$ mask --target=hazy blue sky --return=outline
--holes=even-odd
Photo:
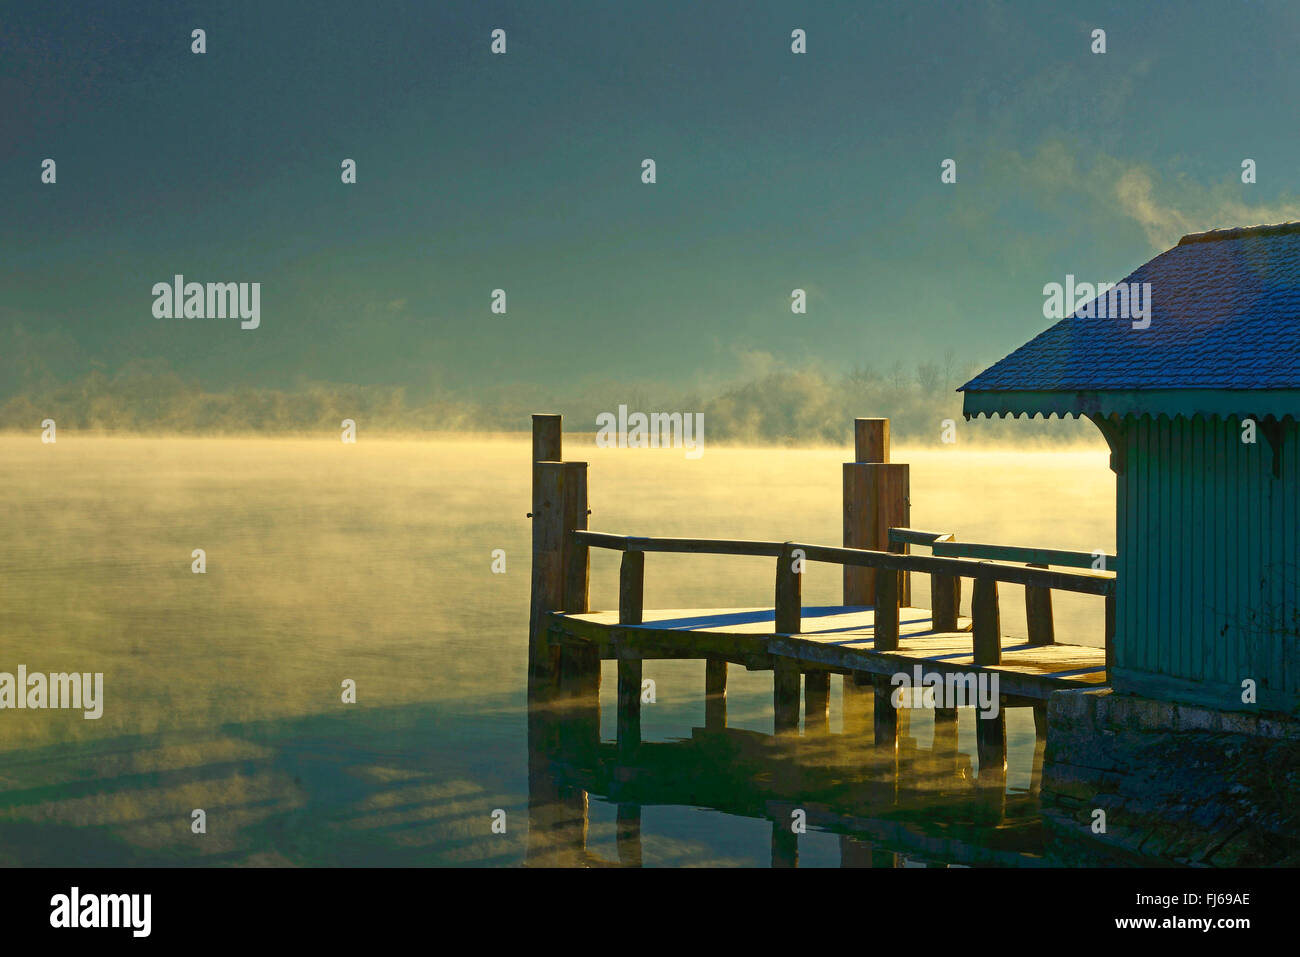
[[[1300,5],[1293,2],[951,3],[452,2],[161,3],[6,3],[0,25],[0,353],[41,352],[53,370],[73,375],[97,358],[110,370],[131,357],[161,357],[211,387],[290,384],[296,377],[476,391],[488,386],[624,377],[699,385],[766,354],[838,367],[940,356],[947,348],[987,363],[1044,328],[1042,286],[1071,272],[1085,281],[1116,280],[1190,230],[1298,218]],[[237,323],[155,320],[150,287],[178,272],[193,280],[262,282],[261,329],[241,332]],[[792,288],[809,290],[809,315],[790,314]],[[508,316],[488,312],[494,287],[507,289]],[[508,54],[489,53],[491,29],[507,30]],[[1258,161],[1258,184],[1240,184],[1244,157]],[[39,182],[44,157],[58,161],[57,185]],[[358,161],[358,184],[340,183],[342,159]],[[807,30],[808,54],[791,54],[790,31]],[[642,158],[657,160],[658,183],[640,183]],[[940,184],[940,162],[957,160],[958,183]],[[207,30],[207,54],[190,53],[192,28]],[[1108,53],[1090,53],[1092,29],[1106,29]]]

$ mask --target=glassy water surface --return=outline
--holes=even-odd
[[[770,673],[730,666],[727,730],[704,731],[703,662],[647,661],[658,699],[641,710],[644,746],[630,765],[614,754],[614,665],[604,665],[601,750],[590,754],[566,741],[564,718],[535,716],[530,740],[525,665],[528,620],[530,471],[528,438],[395,440],[92,438],[61,434],[55,446],[25,436],[0,439],[0,672],[103,672],[105,705],[98,721],[72,711],[0,709],[0,864],[211,864],[452,866],[537,864],[752,865],[1032,864],[1059,858],[1037,822],[1035,737],[1031,711],[1009,710],[1006,781],[979,772],[971,714],[961,713],[955,735],[924,711],[908,715],[895,750],[872,747],[870,729],[844,727],[839,678],[832,679],[831,735],[773,742]],[[710,449],[697,461],[670,450],[606,450],[567,436],[566,458],[590,461],[591,528],[648,535],[799,540],[840,544],[841,449]],[[911,462],[912,525],[979,541],[1114,551],[1114,481],[1101,440],[1096,449],[1015,453],[894,449],[894,461]],[[645,607],[716,607],[770,604],[773,585],[770,559],[649,555]],[[1056,595],[1057,640],[1101,645],[1102,604],[1085,596]],[[592,608],[617,607],[618,556],[596,550],[592,558]],[[805,604],[838,602],[839,569],[815,564],[804,578]],[[1003,585],[1003,630],[1025,634],[1021,590]],[[785,824],[796,807],[808,816],[808,831],[792,842]],[[206,812],[207,833],[192,833],[193,810]],[[206,573],[192,573],[194,549],[206,552]],[[344,680],[356,682],[356,704],[341,701]],[[505,550],[505,574],[492,573],[494,549]],[[915,602],[927,604],[926,580],[916,579]],[[496,811],[504,812],[505,833],[492,832]]]

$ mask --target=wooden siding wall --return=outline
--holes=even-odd
[[[1273,451],[1260,422],[1254,444],[1243,443],[1241,422],[1235,419],[1128,419],[1124,433],[1125,467],[1117,477],[1117,538],[1120,566],[1117,586],[1116,689],[1165,699],[1241,709],[1241,680],[1251,677],[1257,682],[1260,708],[1291,711],[1300,701],[1300,641],[1295,617],[1300,606],[1300,447],[1294,422],[1284,427],[1280,478],[1273,475]]]

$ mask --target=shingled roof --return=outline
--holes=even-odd
[[[1276,225],[1214,230],[1190,235],[1125,278],[1125,283],[1150,283],[1151,305],[1149,328],[1134,328],[1132,319],[1066,317],[962,386],[966,414],[1139,414],[1300,415],[1300,221]]]

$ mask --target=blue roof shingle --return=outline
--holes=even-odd
[[[1150,328],[1135,329],[1131,319],[1066,317],[961,387],[966,392],[1209,389],[1245,390],[1300,389],[1300,222],[1272,226],[1217,230],[1188,236],[1129,275],[1124,283],[1151,283]]]

